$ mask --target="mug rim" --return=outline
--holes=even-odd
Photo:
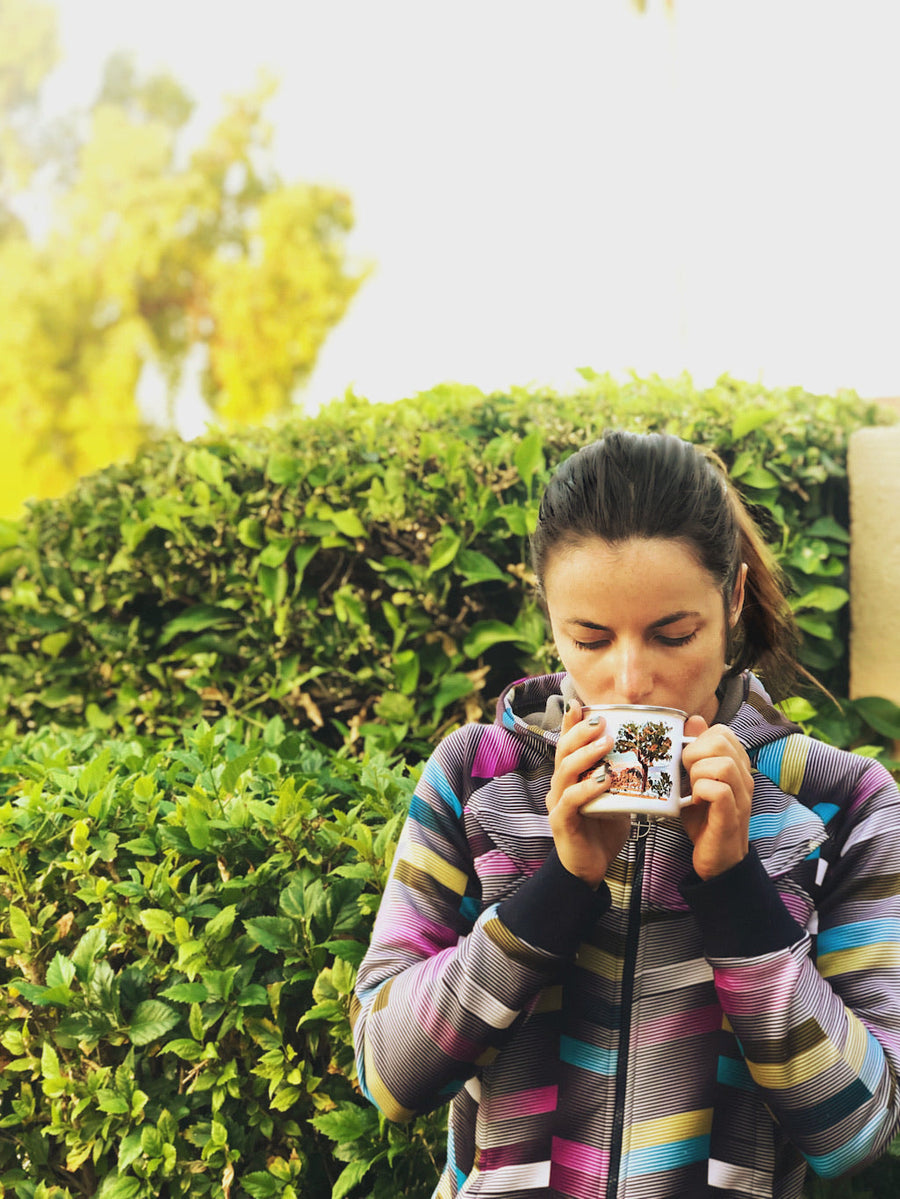
[[[592,705],[582,705],[582,712],[611,711],[638,711],[666,713],[681,717],[686,721],[689,715],[681,709],[661,705],[619,704],[594,704]]]

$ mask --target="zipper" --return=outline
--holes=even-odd
[[[628,1063],[631,1022],[631,1007],[634,990],[634,978],[637,961],[641,913],[642,886],[647,834],[649,830],[649,822],[638,817],[632,826],[630,839],[635,845],[634,870],[630,894],[621,997],[621,1018],[612,1132],[610,1148],[610,1163],[606,1199],[616,1199],[619,1181],[624,1130],[624,1119],[628,1074]]]

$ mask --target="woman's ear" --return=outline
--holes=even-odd
[[[744,602],[746,582],[748,567],[747,563],[742,563],[734,589],[729,610],[729,628],[735,628],[740,618]]]

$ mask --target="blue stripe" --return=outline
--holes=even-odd
[[[618,1055],[616,1050],[605,1050],[567,1036],[560,1036],[560,1056],[561,1060],[592,1072],[608,1076],[614,1074],[616,1070]]]
[[[718,1063],[717,1072],[717,1081],[726,1085],[743,1090],[756,1091],[756,1085],[744,1060],[738,1060],[720,1056]]]
[[[819,955],[840,950],[887,942],[900,942],[900,919],[887,917],[878,919],[848,924],[825,930],[819,933],[817,943]]]
[[[749,834],[751,840],[773,837],[793,826],[810,822],[811,815],[810,810],[798,802],[794,802],[780,813],[761,813],[751,816],[749,827]]]
[[[829,822],[840,810],[839,806],[831,803],[824,802],[816,805],[812,809],[822,820],[826,826]]]
[[[631,1151],[624,1157],[623,1172],[627,1178],[673,1169],[706,1160],[710,1151],[710,1136],[706,1134],[697,1137],[650,1148]]]
[[[459,906],[460,913],[469,921],[473,924],[477,919],[479,914],[480,906],[479,901],[474,897],[470,897],[464,896]]]
[[[756,761],[757,769],[778,786],[781,775],[782,762],[787,741],[786,737],[762,747],[757,754]]]
[[[885,1117],[883,1113],[874,1117],[855,1137],[831,1153],[820,1156],[805,1155],[813,1170],[821,1177],[828,1178],[837,1178],[869,1154],[884,1132],[885,1126]]]
[[[462,818],[462,806],[449,781],[433,755],[426,764],[420,780],[431,786],[437,793],[451,808],[458,817]]]

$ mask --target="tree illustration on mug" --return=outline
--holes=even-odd
[[[649,721],[643,724],[628,722],[620,726],[613,749],[617,753],[633,752],[639,762],[642,773],[642,790],[646,793],[648,786],[649,769],[656,762],[669,760],[671,756],[672,742],[669,728],[665,723]]]

